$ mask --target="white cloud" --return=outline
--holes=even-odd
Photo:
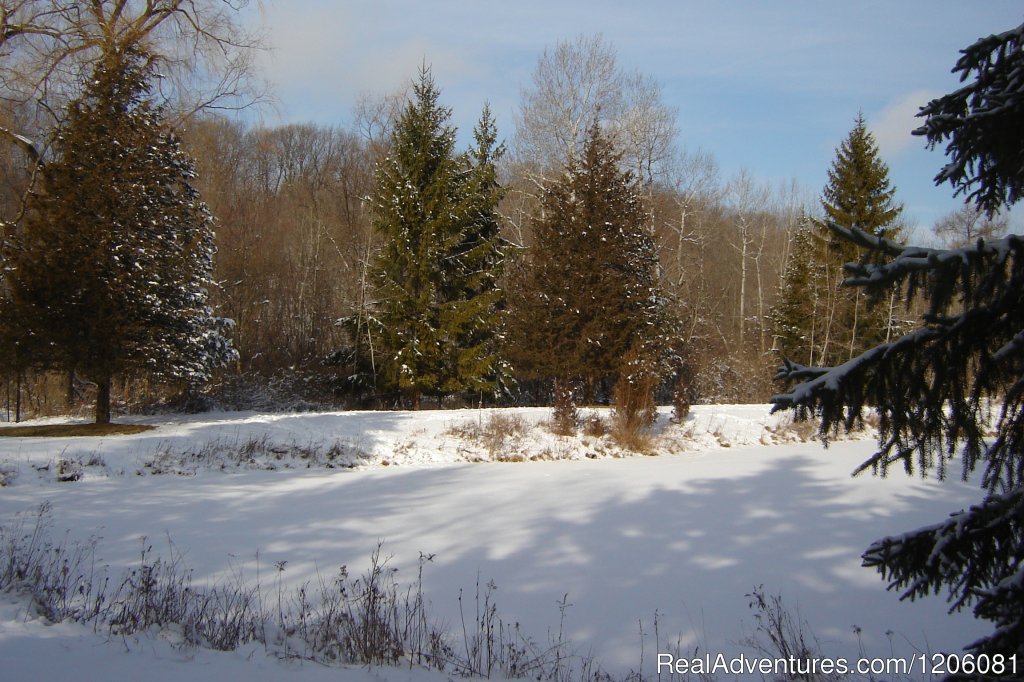
[[[920,139],[913,136],[910,132],[920,126],[922,121],[915,116],[920,108],[937,95],[926,90],[916,90],[890,101],[880,112],[868,119],[868,125],[883,155],[890,158],[897,156],[916,143],[920,144]]]
[[[380,9],[370,5],[306,1],[286,4],[279,2],[266,7],[262,18],[268,28],[271,49],[262,56],[260,68],[274,85],[280,98],[279,109],[286,119],[323,119],[325,115],[343,118],[361,94],[390,92],[413,81],[421,64],[430,66],[443,92],[464,82],[479,83],[490,75],[488,64],[478,53],[483,46],[430,36],[432,32],[417,19],[415,7],[400,20],[388,19]]]

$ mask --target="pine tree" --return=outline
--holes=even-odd
[[[39,192],[30,197],[25,225],[11,237],[8,254],[7,305],[3,306],[3,325],[16,355],[34,367],[74,372],[97,383],[96,422],[110,421],[110,387],[113,376],[132,370],[145,370],[158,380],[198,384],[235,355],[223,333],[225,323],[214,316],[208,303],[214,250],[212,219],[191,183],[196,174],[192,162],[163,122],[161,110],[149,101],[151,69],[147,55],[131,50],[110,50],[98,66],[81,99],[73,104],[55,146],[56,158],[42,169]]]
[[[494,339],[502,296],[497,284],[503,259],[503,243],[499,235],[496,208],[501,192],[496,181],[495,161],[503,152],[488,110],[476,131],[478,145],[471,156],[454,154],[456,130],[449,123],[451,111],[439,103],[440,94],[428,69],[424,69],[392,136],[392,152],[378,170],[372,199],[373,225],[384,241],[374,267],[379,322],[383,338],[383,357],[379,373],[379,387],[387,391],[397,390],[416,408],[423,394],[441,395],[467,391],[495,390],[502,370]]]
[[[563,178],[544,187],[540,213],[534,224],[534,241],[527,253],[512,303],[512,363],[523,377],[556,381],[556,394],[565,395],[566,386],[582,382],[592,399],[599,386],[622,377],[623,359],[630,356],[634,369],[659,365],[665,344],[660,336],[668,331],[664,311],[664,300],[658,289],[656,247],[633,175],[621,169],[620,156],[595,122],[591,127],[580,160],[571,162]]]
[[[836,157],[828,174],[828,183],[823,192],[822,206],[829,221],[847,228],[855,225],[868,233],[892,239],[897,233],[896,223],[903,208],[893,203],[895,192],[888,178],[888,168],[879,156],[879,151],[872,134],[868,130],[863,115],[859,113],[854,126],[847,138],[836,151]],[[859,253],[856,247],[830,234],[830,243],[835,250],[841,251],[848,256],[845,260],[854,260]]]
[[[873,136],[868,130],[863,115],[858,115],[854,127],[837,150],[821,200],[826,220],[817,222],[819,234],[829,243],[824,259],[828,289],[820,294],[827,304],[822,329],[813,333],[821,344],[818,349],[804,348],[804,355],[815,354],[823,364],[833,364],[848,359],[889,336],[890,307],[882,304],[870,308],[863,292],[842,288],[844,263],[860,259],[862,253],[858,248],[834,236],[827,227],[830,222],[846,228],[857,227],[871,234],[894,240],[899,235],[898,220],[903,208],[894,203],[895,191],[888,178],[888,168],[881,159]],[[810,330],[805,330],[805,336],[810,336]]]
[[[993,633],[965,646],[976,658],[1001,667],[962,668],[956,679],[1018,679],[1024,654],[1024,271],[1024,237],[1013,235],[947,250],[903,246],[862,230],[831,225],[836,235],[888,260],[852,266],[849,284],[867,289],[874,297],[885,296],[892,286],[902,287],[908,300],[920,295],[929,306],[918,328],[889,343],[881,344],[832,369],[818,369],[787,362],[777,378],[799,382],[789,393],[772,398],[776,409],[795,409],[800,417],[820,415],[823,437],[860,423],[865,406],[872,406],[879,415],[879,451],[859,468],[885,475],[891,465],[946,476],[947,463],[959,455],[965,478],[981,467],[984,500],[933,525],[875,542],[863,555],[865,565],[879,571],[890,587],[910,599],[945,592],[953,611],[973,607],[975,616],[993,623]],[[1024,186],[1024,165],[988,165],[988,154],[1002,155],[1020,147],[1024,139],[1021,127],[997,125],[989,106],[959,110],[952,120],[946,107],[933,104],[921,111],[927,120],[920,130],[932,143],[946,138],[959,171],[939,174],[937,184],[949,180],[988,211],[1020,198],[1013,188]],[[1022,60],[1023,27],[982,40],[965,50],[957,68],[976,77],[968,86],[936,102],[955,101],[965,93],[985,93],[982,101],[1019,107],[1024,87],[1017,76]]]
[[[446,278],[442,293],[445,299],[445,313],[442,318],[442,325],[455,340],[452,350],[451,370],[442,390],[447,393],[470,392],[494,394],[507,391],[511,370],[501,356],[498,343],[503,322],[504,294],[499,284],[503,271],[507,243],[502,236],[497,209],[505,191],[498,183],[496,164],[505,153],[505,146],[498,142],[496,125],[489,107],[485,106],[474,132],[475,146],[465,158],[468,168],[462,193],[463,206],[461,212],[466,218],[461,241],[452,257],[456,267]]]
[[[926,122],[913,133],[927,137],[929,149],[948,140],[946,151],[949,162],[935,178],[936,185],[948,182],[955,188],[954,195],[963,195],[991,216],[1003,206],[1009,207],[1024,196],[1024,136],[1020,135],[1021,122],[1024,118],[1024,83],[1020,75],[1024,66],[1024,24],[1013,29],[982,39],[963,51],[953,70],[964,81],[973,80],[954,92],[929,102],[920,112]]]
[[[792,241],[790,254],[780,284],[778,302],[769,315],[775,341],[775,348],[782,357],[812,365],[818,362],[816,351],[820,345],[820,338],[816,339],[816,334],[823,331],[822,311],[824,283],[823,255],[822,240],[806,218],[796,230]]]

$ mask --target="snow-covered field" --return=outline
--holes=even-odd
[[[404,581],[413,582],[421,553],[435,555],[424,571],[433,614],[457,628],[460,588],[470,598],[479,582],[494,581],[500,615],[543,642],[560,623],[559,603],[568,594],[564,628],[579,651],[592,654],[612,673],[636,669],[653,676],[658,646],[653,640],[655,614],[662,641],[678,641],[684,650],[753,654],[744,644],[755,626],[746,595],[761,584],[767,594],[778,594],[813,630],[828,656],[901,656],[959,648],[987,629],[968,614],[947,615],[943,599],[901,604],[873,572],[860,567],[860,553],[875,539],[935,522],[979,498],[977,487],[954,479],[940,482],[894,474],[884,480],[849,473],[872,452],[873,440],[847,440],[829,447],[800,442],[763,406],[697,406],[687,424],[670,426],[664,413],[655,429],[654,456],[624,456],[605,436],[555,437],[538,425],[550,414],[543,409],[272,415],[235,413],[138,418],[158,428],[141,434],[101,438],[0,438],[0,525],[49,501],[54,531],[75,541],[98,537],[98,557],[117,573],[137,562],[144,537],[159,551],[172,543],[201,585],[234,576],[292,587],[333,575],[342,564],[358,574],[379,542]],[[18,597],[0,595],[0,665],[4,679],[146,680],[338,678],[338,672],[315,664],[280,663],[258,646],[225,653],[176,648],[161,635],[111,640],[74,624],[44,625]],[[429,680],[436,676],[409,670],[368,671],[350,670],[351,678]],[[58,471],[74,473],[75,482],[57,482]]]

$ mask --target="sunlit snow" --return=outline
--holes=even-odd
[[[495,582],[500,615],[543,642],[559,621],[558,602],[568,595],[565,629],[579,651],[594,654],[607,670],[623,674],[640,666],[643,628],[645,674],[654,675],[654,614],[663,641],[678,641],[685,650],[751,654],[744,644],[755,626],[745,595],[758,586],[783,598],[814,631],[829,656],[902,655],[962,647],[987,630],[968,614],[947,615],[942,598],[903,604],[859,559],[872,540],[940,521],[980,497],[977,487],[952,477],[943,483],[895,475],[883,480],[849,473],[872,453],[872,440],[838,441],[827,450],[799,440],[762,406],[702,406],[683,425],[671,425],[663,412],[655,429],[657,456],[625,456],[599,437],[557,438],[538,426],[502,447],[540,461],[487,462],[492,453],[466,435],[500,412],[534,425],[550,417],[546,409],[288,414],[230,413],[136,419],[158,427],[132,436],[65,439],[0,438],[0,467],[11,483],[0,490],[0,524],[50,501],[54,531],[81,540],[97,535],[100,560],[116,569],[134,565],[145,536],[158,552],[172,542],[201,585],[241,571],[247,580],[266,580],[275,562],[288,561],[281,578],[287,588],[334,573],[342,564],[358,574],[379,542],[407,582],[412,582],[421,552],[436,555],[426,567],[426,591],[435,616],[455,627],[460,589],[472,595],[478,580]],[[49,627],[32,617],[24,602],[7,593],[0,604],[0,659],[10,679],[146,680],[319,679],[339,672],[273,660],[261,646],[227,654],[179,650],[159,632],[129,641],[112,640],[70,623]],[[59,457],[77,463],[84,475],[74,483],[55,483],[53,469]],[[253,461],[235,462],[222,453],[253,441],[263,444]],[[297,450],[322,453],[341,442],[334,460],[292,457]],[[433,675],[406,670],[381,673],[385,679],[434,679]],[[205,451],[211,456],[188,462],[174,454]],[[368,677],[366,669],[353,669],[343,679]]]

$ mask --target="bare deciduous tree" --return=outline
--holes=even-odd
[[[678,134],[676,109],[666,106],[662,99],[661,85],[651,77],[638,73],[625,78],[625,108],[613,124],[626,160],[644,186],[650,187],[665,174],[673,155],[675,140]]]
[[[513,148],[517,163],[528,165],[541,172],[562,167],[568,160],[578,158],[588,127],[596,120],[600,121],[606,133],[623,153],[625,162],[645,182],[653,182],[670,156],[676,135],[675,111],[662,102],[660,85],[647,75],[625,72],[618,64],[614,47],[599,34],[560,42],[552,49],[545,49],[539,60],[530,85],[523,89]]]
[[[380,148],[385,145],[410,96],[410,85],[407,85],[385,94],[369,93],[362,93],[357,100],[354,111],[354,128],[364,139],[371,148]]]
[[[673,246],[668,272],[674,287],[681,287],[689,269],[687,256],[689,248],[702,244],[707,236],[706,231],[701,229],[701,222],[705,214],[721,200],[717,162],[711,154],[702,150],[692,153],[681,150],[673,157],[670,173],[671,201],[674,210],[670,211],[663,222],[667,235],[665,243],[671,242]],[[704,259],[698,259],[694,265],[701,266]]]
[[[51,118],[42,128],[53,128],[65,103],[78,96],[84,78],[102,55],[132,47],[144,49],[159,63],[160,91],[175,116],[174,124],[201,110],[216,108],[242,108],[263,100],[266,94],[258,85],[252,59],[260,44],[260,36],[247,29],[240,20],[240,12],[250,0],[92,0],[83,3],[66,0],[0,0],[0,98],[12,104],[34,103]],[[24,131],[4,131],[7,137],[23,146],[29,142]]]
[[[973,245],[980,238],[988,239],[1001,236],[1007,232],[1009,224],[1008,216],[997,214],[990,217],[986,215],[985,211],[972,204],[967,204],[942,217],[933,227],[933,231],[945,247],[956,248]]]
[[[314,366],[339,345],[344,331],[334,325],[338,318],[352,314],[363,306],[367,254],[374,250],[374,241],[363,201],[372,186],[372,161],[366,145],[355,132],[306,124],[250,129],[218,117],[203,117],[193,123],[185,136],[196,156],[200,172],[199,185],[212,210],[219,217],[217,275],[222,284],[216,294],[225,314],[235,319],[234,340],[241,356],[241,367],[271,374],[285,367]]]
[[[557,167],[579,154],[587,130],[596,112],[601,111],[606,116],[616,114],[621,107],[622,85],[614,48],[600,35],[588,37],[580,34],[574,41],[561,41],[552,49],[545,49],[533,74],[531,85],[521,91],[522,101],[516,123],[515,153],[522,160],[531,160],[543,167]]]
[[[765,352],[765,338],[763,321],[765,317],[764,290],[762,263],[767,239],[770,217],[767,210],[770,206],[770,193],[768,188],[757,184],[748,171],[743,168],[726,188],[726,195],[732,215],[732,222],[735,229],[735,237],[729,244],[738,252],[740,273],[738,299],[738,328],[740,344],[745,344],[748,320],[747,303],[751,274],[756,278],[755,289],[757,307],[756,317],[760,334],[760,351]],[[755,272],[749,272],[751,263]]]

